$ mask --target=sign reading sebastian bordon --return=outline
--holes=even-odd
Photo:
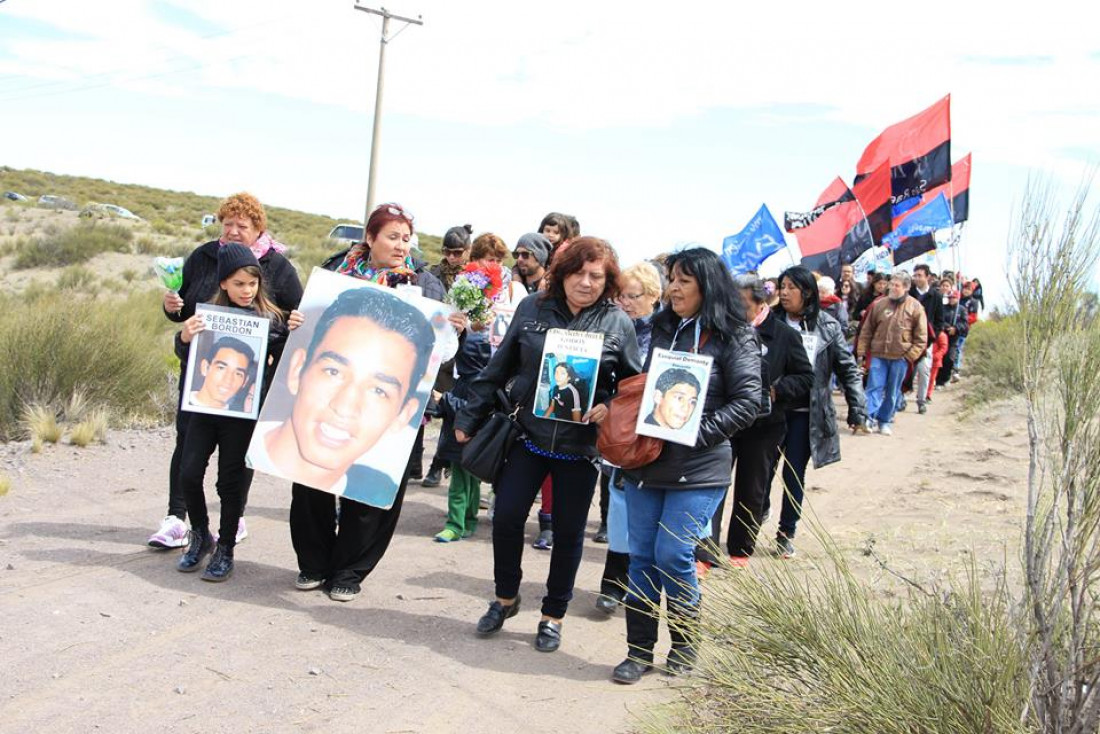
[[[712,357],[685,352],[655,349],[650,363],[635,432],[639,435],[649,436],[688,446],[695,446],[711,373]]]
[[[383,509],[393,506],[440,362],[444,345],[453,341],[453,330],[447,319],[453,308],[421,296],[419,288],[409,287],[393,290],[351,277],[314,268],[299,307],[306,322],[291,333],[247,453],[248,463],[256,470]]]
[[[194,312],[203,318],[206,327],[190,343],[181,410],[255,420],[259,410],[259,394],[267,361],[267,346],[270,320],[245,310],[204,304],[198,304]]]

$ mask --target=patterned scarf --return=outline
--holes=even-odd
[[[273,250],[277,253],[281,254],[288,250],[286,246],[278,242],[265,230],[250,248],[257,260],[264,256],[269,250]],[[230,243],[219,238],[219,245],[222,247]]]
[[[364,248],[351,248],[341,263],[337,268],[336,272],[392,288],[400,284],[416,285],[418,279],[411,256],[406,257],[404,265],[392,268],[374,268],[369,265],[369,251]]]

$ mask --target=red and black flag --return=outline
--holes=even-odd
[[[892,203],[896,203],[922,194],[951,180],[950,145],[950,94],[930,107],[914,116],[887,128],[867,146],[857,165],[857,183],[886,162],[891,166]]]
[[[952,200],[953,218],[955,223],[960,223],[968,220],[969,208],[969,191],[971,168],[971,154],[966,155],[952,166],[952,177],[951,186],[953,195]]]
[[[871,232],[871,236],[875,245],[881,244],[882,237],[892,229],[891,172],[889,163],[884,163],[853,185],[852,191],[861,206]]]
[[[853,199],[853,193],[840,177],[837,177],[822,193],[818,198],[813,209],[807,212],[784,212],[784,228],[788,233],[810,225],[829,208]]]
[[[872,244],[871,233],[862,209],[854,193],[838,178],[819,198],[814,217],[809,224],[795,230],[804,266],[835,278],[839,276],[841,265],[852,262]],[[826,203],[830,206],[818,212]]]

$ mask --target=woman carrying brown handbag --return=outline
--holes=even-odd
[[[654,463],[624,471],[630,553],[629,590],[625,600],[629,656],[614,669],[613,681],[633,684],[652,669],[662,591],[666,594],[672,643],[667,665],[671,673],[687,672],[694,664],[693,622],[698,613],[700,596],[693,551],[718,503],[729,486],[732,457],[730,437],[753,422],[758,412],[761,393],[760,351],[756,335],[746,321],[743,306],[727,269],[716,254],[701,247],[674,253],[667,261],[669,284],[666,292],[670,307],[655,317],[647,371],[657,349],[696,353],[712,358],[705,394],[696,396],[703,410],[694,447],[668,441]]]

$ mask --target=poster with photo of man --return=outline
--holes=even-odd
[[[245,310],[204,304],[198,304],[194,313],[203,317],[206,328],[191,341],[188,354],[188,365],[180,410],[255,420],[259,411],[259,391],[267,361],[267,345],[270,321]]]
[[[712,357],[684,352],[654,349],[646,381],[635,434],[658,438],[688,446],[695,446],[713,362]]]
[[[557,329],[550,329],[546,336],[533,409],[535,415],[541,418],[579,423],[590,408],[594,399],[599,362],[603,348],[603,334]]]
[[[393,290],[348,276],[314,268],[298,309],[305,315],[305,323],[291,333],[246,456],[253,469],[385,510],[393,505],[442,357],[442,346],[454,332],[447,319],[452,307],[423,297],[416,288]]]

